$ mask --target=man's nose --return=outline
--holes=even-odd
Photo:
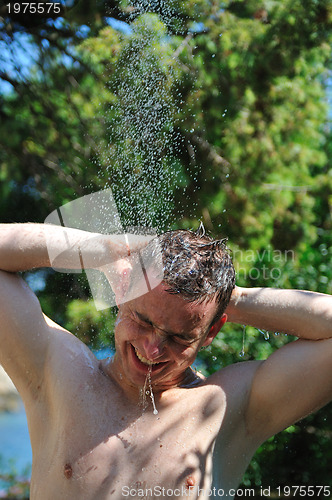
[[[162,355],[164,350],[165,340],[165,336],[157,332],[153,332],[146,337],[143,342],[143,347],[146,355],[145,358],[152,360],[157,358]]]

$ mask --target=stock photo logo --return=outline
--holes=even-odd
[[[123,228],[111,188],[108,188],[82,197],[66,204],[55,210],[45,219],[44,224],[58,226],[56,235],[45,232],[48,252],[51,265],[55,271],[70,273],[86,273],[93,299],[97,310],[105,309],[128,301],[145,294],[160,284],[163,276],[162,256],[155,229],[145,227]],[[117,259],[111,254],[114,248],[118,251]],[[123,251],[119,257],[119,249]]]
[[[295,252],[291,249],[284,250],[272,249],[271,247],[267,247],[262,250],[248,250],[234,249],[232,252],[232,258],[235,269],[238,276],[240,275],[243,279],[253,281],[260,281],[267,280],[276,282],[282,278],[282,268],[288,263],[294,263],[295,259]]]

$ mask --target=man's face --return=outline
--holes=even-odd
[[[190,303],[178,295],[169,294],[165,289],[165,285],[161,284],[150,292],[120,306],[115,331],[115,337],[116,353],[114,359],[114,367],[121,376],[122,381],[133,387],[142,387],[151,368],[151,380],[155,389],[161,391],[181,384],[184,379],[186,370],[193,362],[201,346],[210,343],[216,332],[212,334],[209,328],[216,310],[216,302],[197,304]]]

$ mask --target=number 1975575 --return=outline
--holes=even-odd
[[[61,2],[40,2],[36,3],[32,2],[15,2],[13,3],[9,3],[5,6],[8,8],[8,14],[59,14],[61,11]]]

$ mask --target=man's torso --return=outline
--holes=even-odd
[[[242,380],[240,370],[235,378],[236,370],[223,378],[212,378],[193,388],[175,388],[164,393],[161,399],[156,398],[158,414],[154,414],[149,394],[146,398],[147,407],[143,410],[142,404],[128,401],[119,387],[104,373],[99,362],[73,363],[70,368],[64,359],[64,370],[61,366],[51,367],[58,373],[57,377],[50,375],[53,380],[51,397],[44,395],[42,386],[40,398],[27,408],[34,458],[31,492],[31,500],[81,499],[94,500],[129,498],[203,498],[209,496],[212,483],[225,488],[225,498],[230,485],[236,485],[253,452],[252,445],[247,443],[243,415],[247,383]],[[52,402],[45,406],[47,400]]]

